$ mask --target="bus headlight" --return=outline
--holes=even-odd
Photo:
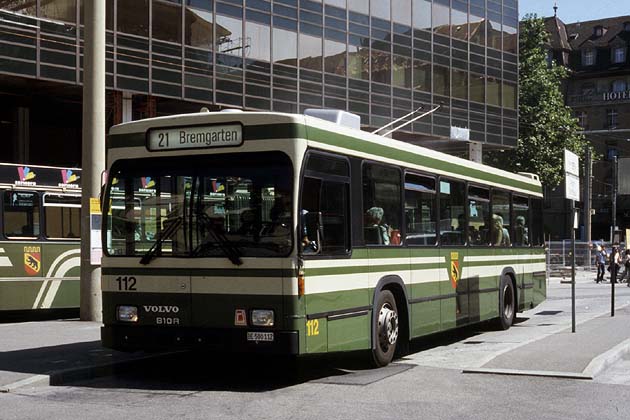
[[[117,307],[117,320],[124,322],[138,322],[138,309],[136,306],[122,305]]]
[[[274,311],[265,309],[253,309],[251,315],[251,321],[252,325],[257,326],[265,326],[269,327],[274,325]]]

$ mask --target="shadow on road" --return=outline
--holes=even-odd
[[[175,354],[142,361],[123,372],[115,373],[109,377],[72,383],[73,387],[104,388],[170,391],[213,391],[264,392],[314,381],[335,382],[333,378],[349,375],[362,375],[371,371],[365,354],[326,355],[318,357],[307,357],[298,359],[289,357],[271,356],[225,354],[196,351]],[[370,382],[381,379],[372,375]],[[383,377],[391,376],[392,372],[384,373]]]

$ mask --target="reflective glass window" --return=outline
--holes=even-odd
[[[208,50],[212,49],[214,42],[214,38],[213,31],[214,27],[213,20],[213,15],[210,11],[195,9],[188,7],[185,10],[185,43],[187,45]]]
[[[216,15],[216,35],[215,33],[216,52],[236,56],[242,56],[243,50],[243,43],[242,20],[220,15]]]
[[[450,72],[449,68],[441,66],[435,65],[433,67],[433,90],[434,94],[445,96],[450,96]]]
[[[186,5],[194,8],[201,9],[208,11],[212,11],[213,5],[212,0],[185,0]]]
[[[486,100],[489,105],[497,106],[501,106],[501,83],[494,78],[488,76],[487,83],[487,89]]]
[[[411,8],[412,0],[394,0],[392,7],[392,20],[397,23],[405,24],[410,26],[412,22],[412,15]]]
[[[299,49],[300,67],[312,70],[322,71],[322,40],[321,38],[299,33]]]
[[[352,78],[365,80],[369,80],[369,49],[370,48],[352,45],[348,45],[348,76]]]
[[[32,0],[0,0],[0,9],[10,11],[16,13],[33,16],[36,16],[36,2]]]
[[[153,0],[152,15],[152,34],[153,38],[165,41],[177,43],[181,43],[181,36],[182,32],[181,27],[181,16],[182,10],[181,5],[168,1]]]
[[[485,77],[481,75],[475,74],[470,74],[470,100],[481,103],[485,103]]]
[[[504,24],[503,29],[503,47],[504,51],[514,54],[517,54],[518,40],[517,29]]]
[[[503,96],[503,107],[512,109],[516,109],[517,105],[517,89],[516,85],[508,83],[504,83],[502,88]]]
[[[458,39],[467,40],[469,36],[468,19],[467,13],[452,8],[451,15],[451,36]]]
[[[271,62],[271,37],[270,33],[271,31],[269,26],[250,21],[246,21],[246,35],[247,43],[245,47],[245,57],[248,59],[259,60],[267,62]]]
[[[431,29],[431,17],[432,13],[431,8],[431,0],[413,0],[413,27],[420,29]]]
[[[295,66],[297,66],[297,33],[278,28],[273,28],[273,63]]]
[[[371,62],[372,68],[371,72],[372,76],[372,81],[387,84],[391,84],[391,54],[376,50],[372,50],[371,55]]]
[[[76,0],[51,0],[47,1],[41,1],[40,6],[40,16],[50,19],[71,23],[76,23]]]
[[[472,12],[471,9],[470,20],[470,41],[476,44],[485,46],[486,40],[486,22],[485,17],[481,16]]]
[[[393,72],[393,85],[398,87],[409,88],[411,87],[412,82],[411,78],[412,74],[412,61],[410,58],[398,56],[394,56],[393,61],[392,74]]]
[[[325,50],[325,72],[342,75],[346,75],[346,44],[329,40],[325,40],[324,46]]]
[[[450,18],[449,20],[450,11],[448,6],[434,2],[432,9],[432,23],[434,31],[444,35],[450,35]]]
[[[369,13],[369,1],[363,0],[348,0],[348,9],[352,11],[362,13],[366,15],[370,14]]]
[[[346,7],[346,0],[325,0],[325,4],[332,5],[341,8],[345,9]]]
[[[148,37],[149,26],[148,5],[148,0],[118,0],[117,5],[117,23],[118,31],[130,34],[141,36]]]
[[[501,24],[495,21],[489,20],[489,25],[487,33],[487,47],[496,49],[500,51],[502,44],[502,35]]]
[[[423,62],[418,60],[414,60],[413,79],[413,89],[428,92],[432,91],[431,90],[431,63]]]
[[[370,1],[371,9],[371,13],[373,17],[382,18],[380,19],[390,20],[390,0],[374,0]],[[395,1],[397,3],[401,0]]]
[[[462,70],[452,69],[452,96],[459,99],[468,100],[468,73]]]

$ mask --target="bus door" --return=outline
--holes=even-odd
[[[439,179],[439,210],[440,256],[444,265],[440,272],[441,316],[442,329],[450,328],[461,325],[465,325],[468,321],[469,313],[469,300],[470,279],[466,277],[464,265],[467,255],[467,219],[465,203],[465,182]]]
[[[432,333],[440,330],[441,311],[440,286],[439,277],[442,270],[441,258],[437,246],[437,212],[436,179],[430,177],[407,173],[405,177],[405,236],[405,242],[409,249],[411,272],[411,318],[412,336],[417,336]]]

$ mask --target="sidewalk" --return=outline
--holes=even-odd
[[[616,305],[615,317],[610,317],[610,280],[608,272],[605,277],[605,283],[594,284],[595,272],[579,271],[576,274],[576,316],[577,322],[576,333],[572,333],[568,320],[569,314],[566,310],[563,322],[557,322],[552,311],[540,311],[560,300],[556,295],[558,282],[563,285],[565,293],[570,290],[570,279],[556,278],[550,279],[550,284],[555,285],[550,288],[547,301],[541,307],[525,313],[529,318],[526,322],[515,327],[534,327],[543,328],[551,325],[544,322],[554,322],[567,327],[556,329],[550,333],[534,337],[492,358],[478,368],[463,369],[463,373],[481,373],[538,376],[563,377],[581,379],[591,379],[625,355],[630,353],[630,290],[625,283],[615,285]],[[588,297],[594,302],[603,303],[606,308],[603,314],[601,307],[591,313],[581,308]],[[534,317],[547,312],[546,316]],[[565,298],[564,304],[571,302]]]
[[[134,353],[125,353],[104,349],[100,342],[100,323],[71,320],[69,321],[46,321],[4,324],[0,324],[0,392],[8,392],[22,386],[41,384],[55,385],[75,380],[107,375],[132,363],[136,364],[148,358],[158,356],[158,354]]]

